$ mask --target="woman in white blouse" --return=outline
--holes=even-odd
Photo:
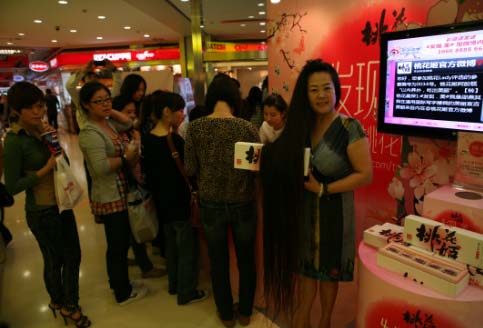
[[[259,131],[260,137],[262,143],[273,142],[279,137],[283,130],[285,125],[287,109],[288,108],[287,104],[284,99],[280,95],[273,93],[266,98],[263,103],[264,107],[264,121]]]

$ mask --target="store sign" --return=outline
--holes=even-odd
[[[84,65],[92,60],[101,61],[107,59],[115,63],[135,61],[148,61],[171,60],[179,60],[180,56],[179,48],[159,48],[161,49],[137,50],[128,50],[93,52],[62,53],[50,60],[52,68],[68,65]]]
[[[206,42],[206,52],[238,52],[259,51],[266,51],[268,47],[266,43],[238,43],[216,42]]]
[[[49,65],[46,63],[42,61],[34,61],[29,64],[29,68],[33,71],[38,72],[44,72],[48,70],[49,69]]]

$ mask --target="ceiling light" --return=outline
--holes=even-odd
[[[264,5],[264,3],[258,3],[258,5],[257,3],[258,7],[263,7]],[[273,4],[273,1],[272,2]]]
[[[56,43],[59,42],[55,39],[51,40],[52,43]]]
[[[123,28],[126,30],[130,30],[131,28],[131,26],[124,26]]]
[[[264,11],[259,11],[258,15],[259,14],[260,15],[264,15],[267,13]]]
[[[205,26],[204,25],[200,25],[200,27],[202,30]]]
[[[251,15],[247,17],[250,19],[252,19],[256,17],[252,15]]]
[[[264,26],[266,25],[266,22],[260,22],[259,25]]]
[[[245,27],[247,25],[243,23],[239,25],[242,27]]]
[[[71,29],[70,31],[71,33],[75,33],[78,31],[75,29]]]
[[[68,1],[64,0],[59,0],[58,3],[61,4],[68,4]]]
[[[0,55],[6,55],[17,54],[22,53],[22,51],[18,49],[0,49]]]
[[[6,44],[10,46],[11,45],[13,45],[13,43],[11,42],[6,42]]]
[[[280,0],[270,0],[272,4],[275,4],[280,3]]]
[[[101,40],[104,38],[101,36],[97,36],[96,38],[97,40]]]
[[[39,24],[41,24],[43,21],[39,19],[36,19],[32,22]]]
[[[266,33],[266,30],[260,30],[260,33]]]
[[[106,16],[101,15],[97,17],[98,19],[102,20],[106,19]]]
[[[190,0],[179,0],[182,2],[188,2]]]
[[[146,38],[149,38],[151,36],[148,34],[144,34],[145,39]]]
[[[18,36],[24,36],[26,34],[24,33],[20,33],[22,32],[18,33]]]

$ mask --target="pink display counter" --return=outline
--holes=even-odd
[[[447,297],[398,274],[379,267],[376,263],[377,249],[367,245],[362,241],[359,246],[359,257],[360,261],[359,272],[359,289],[357,319],[357,328],[374,328],[378,327],[391,328],[419,327],[444,328],[483,328],[483,289],[475,286],[468,286],[456,298]]]

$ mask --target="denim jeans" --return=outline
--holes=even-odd
[[[233,320],[233,301],[230,280],[229,267],[228,230],[231,226],[237,259],[239,274],[239,313],[249,317],[252,313],[256,284],[255,253],[256,219],[255,202],[235,203],[218,203],[201,201],[200,205],[201,211],[201,219],[207,242],[211,268],[212,285],[216,306],[222,320]]]
[[[44,262],[44,281],[52,303],[64,305],[78,305],[79,293],[79,270],[81,258],[81,254],[78,234],[74,215],[72,210],[66,210],[59,214],[57,206],[38,211],[28,211],[26,214],[27,224],[35,237],[40,247]]]
[[[128,272],[127,255],[130,244],[131,232],[128,219],[128,213],[127,210],[115,213],[101,216],[104,221],[104,225],[107,244],[106,258],[107,272],[108,274],[110,287],[114,290],[114,294],[117,302],[121,302],[125,300],[130,296],[132,289],[129,279]]]
[[[196,294],[196,289],[198,284],[199,262],[199,242],[197,232],[191,225],[188,219],[172,221],[164,225],[164,229],[166,241],[167,270],[168,274],[169,288],[170,293],[177,293],[178,303],[185,303],[191,300]]]

